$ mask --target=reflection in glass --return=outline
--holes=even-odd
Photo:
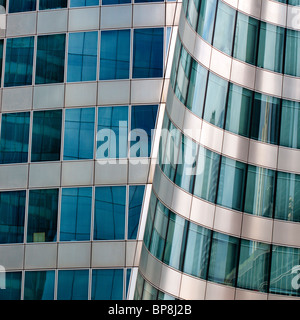
[[[54,300],[54,290],[55,274],[55,270],[49,271],[26,271],[25,274],[24,300]]]
[[[128,233],[127,238],[130,239],[136,239],[138,231],[140,219],[141,212],[143,201],[145,186],[141,185],[142,186],[130,186],[129,189],[129,198],[128,219]]]

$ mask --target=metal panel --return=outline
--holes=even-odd
[[[56,187],[60,186],[61,164],[60,162],[56,163],[50,162],[52,163],[31,163],[29,169],[29,187]]]
[[[162,269],[160,283],[159,287],[164,291],[171,294],[172,295],[179,296],[179,293],[181,281],[181,273],[172,269],[169,267],[163,264]]]
[[[214,226],[214,230],[218,230],[222,232],[223,233],[227,233],[236,236],[240,236],[241,231],[242,217],[242,213],[240,212],[235,211],[223,208],[217,206],[216,208],[215,215]]]
[[[267,300],[268,296],[268,295],[264,293],[256,292],[248,290],[236,289],[236,293],[235,300]]]
[[[101,9],[101,14],[100,25],[101,29],[112,28],[129,28],[131,27],[132,17],[132,9],[131,5],[124,5],[120,6],[102,6]]]
[[[135,4],[133,7],[133,27],[146,27],[161,26],[165,25],[165,4],[163,3],[152,3],[150,4]]]
[[[47,268],[47,269],[51,268],[56,268],[57,266],[57,243],[37,243],[35,244],[27,244],[25,247],[25,269],[32,269]]]
[[[273,242],[280,245],[289,246],[295,246],[299,248],[300,248],[299,240],[300,230],[300,224],[286,221],[282,221],[274,220],[273,235]]]
[[[286,24],[286,16],[287,6],[281,3],[273,1],[270,1],[262,0],[261,15],[261,20],[262,20],[278,25],[285,26]]]
[[[190,220],[211,229],[213,226],[215,210],[215,205],[197,198],[193,197],[191,210],[190,219]]]
[[[214,48],[212,48],[211,59],[210,67],[211,71],[212,71],[224,78],[228,80],[230,79],[231,66],[232,58],[219,51]]]
[[[6,270],[14,270],[23,269],[24,257],[24,245],[20,244],[15,244],[17,245],[1,245],[0,248],[0,265],[4,267]]]
[[[113,104],[120,104],[118,105],[126,104],[124,105],[129,104],[130,96],[130,81],[128,80],[122,80],[120,81],[103,81],[99,82],[98,87],[98,105]],[[115,93],[118,92],[118,94]]]
[[[263,69],[259,69],[258,67],[256,71],[255,90],[256,90],[263,93],[276,96],[281,97],[282,91],[282,86],[283,76],[280,74],[276,73]]]
[[[22,189],[27,188],[28,180],[28,166],[29,165],[26,164],[22,165],[1,165],[0,168],[0,189],[7,190],[11,189],[20,188]]]
[[[206,287],[206,281],[188,276],[184,274],[182,276],[180,291],[179,297],[186,300],[204,300]]]
[[[206,295],[205,300],[234,300],[235,292],[235,288],[230,287],[212,283],[208,282],[207,285]]]
[[[75,268],[73,267],[90,268],[91,242],[85,243],[83,243],[77,242],[75,243],[59,243],[58,246],[58,260],[57,264],[58,268]]]
[[[132,80],[131,85],[131,102],[132,104],[139,103],[149,103],[147,104],[156,103],[160,103],[160,100],[162,92],[162,88],[163,80],[159,79],[148,79],[146,80]]]
[[[95,184],[99,185],[108,184],[112,185],[113,184],[126,184],[127,182],[128,168],[128,160],[116,160],[118,162],[114,163],[112,162],[108,162],[105,160],[97,160],[95,163]]]
[[[68,186],[91,185],[93,184],[94,168],[94,162],[92,161],[73,161],[75,162],[70,161],[70,162],[65,161],[63,162],[62,163],[62,180],[61,182],[62,186]]]
[[[33,88],[31,87],[23,87],[21,88],[7,88],[3,89],[2,98],[2,111],[17,111],[30,110],[32,107],[32,92]]]
[[[202,126],[202,128],[200,140],[201,144],[207,147],[208,148],[213,150],[221,154],[224,131],[224,130],[221,129],[210,124],[205,121],[203,121]]]
[[[67,84],[66,87],[66,99],[65,103],[67,107],[70,106],[95,106],[96,104],[97,88],[97,83],[79,83],[77,84]]]
[[[31,12],[29,13],[25,13],[9,15],[7,17],[7,24],[6,37],[15,36],[31,35],[36,34],[36,19],[37,13],[35,12]]]
[[[37,27],[37,33],[41,34],[41,33],[62,32],[66,32],[67,30],[68,14],[68,10],[64,9],[66,10],[45,11],[40,11],[38,12]]]
[[[278,146],[273,145],[252,140],[250,140],[249,153],[249,163],[253,164],[257,166],[262,166],[274,169],[276,169],[277,165]]]
[[[52,108],[50,109],[59,108],[63,108],[64,104],[64,86],[63,84],[59,85],[49,85],[35,86],[34,88],[33,103],[33,109]]]
[[[232,65],[230,79],[233,82],[241,86],[254,90],[255,84],[256,67],[253,66],[249,64],[244,63],[235,59],[232,59]]]
[[[95,8],[91,8],[69,9],[69,22],[68,31],[77,31],[84,30],[99,29],[99,24],[100,18],[99,20],[100,15],[99,10],[100,12],[100,7],[93,7]]]
[[[300,173],[300,150],[298,149],[293,149],[289,148],[279,147],[278,156],[278,170],[281,171]]]
[[[227,131],[224,132],[223,148],[222,153],[232,158],[246,162],[248,158],[249,144],[249,139],[231,133]]]

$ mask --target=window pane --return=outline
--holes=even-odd
[[[282,72],[283,60],[284,36],[284,28],[267,23],[261,21],[259,41],[258,55],[258,59],[257,63],[258,67],[269,69],[269,70],[281,73]]]
[[[229,88],[227,111],[226,124],[225,128],[229,131],[243,136],[249,137],[250,125],[250,121],[249,121],[251,114],[251,110],[253,99],[253,92],[249,90],[239,86],[233,85],[235,84],[230,83]]]
[[[291,174],[282,172],[278,172],[277,183],[276,201],[275,212],[275,218],[278,219],[291,221],[300,222],[300,199],[299,195],[300,191],[300,175]]]
[[[107,5],[118,4],[122,4],[131,3],[131,0],[102,0],[102,5]]]
[[[242,209],[243,197],[245,180],[246,170],[246,164],[232,160],[232,159],[223,157],[222,159],[220,175],[219,184],[218,194],[217,199],[217,204],[226,207],[236,210],[241,211]]]
[[[285,147],[296,148],[300,149],[300,102],[290,101],[286,100],[282,100],[281,128],[280,135],[280,145]]]
[[[21,288],[22,276],[22,272],[6,272],[5,275],[5,281],[6,289],[4,290],[0,290],[0,300],[20,300],[21,298]]]
[[[274,197],[275,171],[267,169],[261,167],[249,166],[248,169],[246,191],[245,202],[245,206],[244,211],[258,216],[268,217],[271,218],[273,211]]]
[[[66,8],[67,6],[67,0],[39,0],[39,9],[42,10],[51,9]]]
[[[180,270],[182,268],[183,258],[183,252],[185,248],[185,242],[187,230],[187,221],[174,213],[170,212],[169,219],[168,229],[167,234],[165,245],[165,249],[164,253],[163,262],[170,266]]]
[[[130,53],[130,30],[112,30],[110,31],[101,31],[101,41],[100,64],[100,80],[123,79],[129,79]]]
[[[145,186],[130,186],[129,189],[129,198],[128,219],[128,234],[127,238],[130,239],[136,239],[139,226],[140,217],[143,201]]]
[[[285,68],[284,73],[294,76],[300,77],[300,59],[298,53],[300,49],[300,32],[298,31],[293,30],[289,29],[286,29],[286,47],[285,64]]]
[[[57,296],[57,300],[87,300],[88,298],[89,273],[89,270],[59,270],[58,273]]]
[[[95,194],[95,206],[94,229],[94,240],[115,240],[124,239],[125,233],[125,216],[126,194],[126,187],[118,186],[113,187],[97,187]]]
[[[198,25],[197,31],[200,36],[205,40],[210,43],[212,42],[212,36],[213,32],[216,9],[217,0],[202,0],[201,3]]]
[[[95,6],[99,5],[99,0],[70,0],[70,7],[80,7],[91,6]]]
[[[234,237],[229,236],[224,234],[214,232],[212,242],[208,279],[210,281],[221,283],[231,286],[235,286],[236,278],[236,271],[239,239]]]
[[[61,140],[62,110],[53,110],[51,111],[39,111],[33,113],[33,124],[32,141],[31,160],[32,162],[45,161],[53,161],[60,160]]]
[[[27,236],[27,242],[51,242],[56,240],[57,228],[58,199],[58,189],[43,189],[41,190],[30,190],[29,195],[28,219]]]
[[[144,29],[135,29],[134,32],[133,57],[133,78],[149,78],[162,77],[163,73],[163,58],[164,28],[146,28]]]
[[[92,300],[123,300],[123,269],[100,269],[98,270],[92,270]]]
[[[56,83],[60,83],[64,81],[64,75],[65,53],[65,34],[58,34],[52,35],[38,36],[37,47],[36,70],[36,76],[35,83],[38,84]],[[56,1],[50,0],[51,3]]]
[[[256,64],[257,41],[258,37],[259,25],[259,20],[253,18],[238,12],[236,28],[236,32],[235,36],[233,57],[238,59],[254,65]]]
[[[34,37],[23,37],[19,38],[7,39],[6,53],[5,72],[5,77],[4,86],[6,87],[27,85],[31,85],[32,83],[33,54],[34,44]]]
[[[99,107],[98,110],[97,152],[96,157],[97,159],[110,158],[127,158],[128,149],[128,106],[122,106],[120,107]]]
[[[69,36],[68,59],[68,71],[67,80],[68,82],[87,81],[91,81],[96,80],[97,62],[98,32],[84,32],[80,33],[70,33]]]
[[[89,159],[93,159],[94,141],[94,134],[95,112],[95,108],[77,108],[75,109],[67,109],[65,113],[65,122],[64,145],[64,160],[72,160]]]
[[[54,300],[54,288],[55,274],[55,270],[51,271],[26,271],[25,274],[24,300]]]
[[[187,98],[186,105],[188,109],[189,109],[198,116],[202,118],[204,100],[206,89],[208,71],[200,65],[194,60],[193,60],[191,69],[191,73],[189,79],[189,85]]]
[[[216,199],[216,191],[218,178],[219,170],[220,155],[211,151],[200,146],[199,151],[196,174],[194,190],[194,194],[202,199],[207,200],[214,203]]]
[[[253,108],[251,134],[251,138],[257,140],[268,143],[278,144],[279,126],[280,99],[274,97],[268,96],[263,95],[258,93],[255,93]]]
[[[31,11],[35,11],[36,9],[36,0],[11,0],[9,3],[9,13],[13,13]]]
[[[298,285],[299,281],[297,282],[298,279],[297,274],[299,274],[299,270],[300,260],[300,249],[298,248],[287,247],[273,246],[272,251],[271,274],[270,281],[270,285],[269,292],[271,293],[287,295],[300,296],[300,290],[295,288],[295,284]]]
[[[25,211],[26,191],[17,191],[13,192],[1,192],[0,195],[0,244],[13,243],[22,243],[24,240],[24,223]]]
[[[206,98],[204,114],[203,119],[219,127],[223,128],[224,124],[225,112],[226,98],[227,94],[228,82],[212,73],[209,74],[208,83],[207,94]]]
[[[62,188],[61,211],[60,236],[60,241],[79,241],[90,240],[91,217],[92,199],[92,188]]]
[[[23,163],[28,161],[28,145],[29,135],[30,113],[26,112],[27,113],[16,113],[2,114],[1,134],[0,147],[0,164],[17,163]]]
[[[130,157],[150,157],[151,153],[152,139],[152,132],[155,128],[156,120],[157,116],[158,106],[156,105],[142,106],[132,106],[131,111],[131,140]]]
[[[208,263],[209,251],[211,239],[211,231],[200,226],[190,223],[188,234],[187,243],[185,253],[185,257],[183,271],[184,272],[203,279],[206,279],[207,275]]]
[[[263,292],[267,292],[269,271],[270,245],[262,243],[242,239],[241,243],[238,274],[237,286],[244,289],[253,290]]]
[[[215,28],[213,45],[220,50],[225,53],[231,56],[233,44],[233,37],[235,22],[236,11],[232,8],[220,1],[218,4],[216,23]],[[226,30],[226,32],[223,31]]]

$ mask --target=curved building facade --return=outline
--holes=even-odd
[[[248,0],[184,0],[179,23],[158,155],[158,162],[155,172],[150,200],[135,294],[135,299],[299,299],[300,231],[300,116],[300,65],[299,61],[300,33],[300,2],[296,1]]]

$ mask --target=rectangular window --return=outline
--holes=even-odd
[[[35,11],[36,9],[36,0],[10,0],[9,5],[9,13],[13,13],[31,11]]]
[[[39,9],[42,10],[53,9],[66,8],[67,6],[67,0],[39,0]]]
[[[72,160],[89,159],[93,159],[94,141],[95,112],[95,108],[78,108],[74,109],[67,109],[65,113],[65,121],[64,144],[64,160]]]
[[[123,300],[123,282],[124,284],[123,275],[123,269],[100,269],[92,271],[92,295],[91,300]]]
[[[4,85],[6,87],[28,85],[32,84],[33,55],[34,47],[34,37],[23,37],[19,38],[7,39],[6,52],[5,70]]]
[[[127,158],[128,149],[128,106],[119,106],[117,107],[98,107],[98,117],[97,140],[97,153],[96,155],[97,159],[112,158]]]
[[[25,213],[26,191],[12,191],[8,192],[1,192],[0,195],[0,244],[15,243],[22,243],[24,240],[24,221]]]
[[[39,111],[33,113],[33,122],[32,141],[31,160],[32,162],[49,161],[53,161],[60,160],[61,141],[62,111],[60,110],[52,110],[50,111]]]
[[[98,31],[94,32],[70,33],[69,35],[68,58],[68,71],[67,80],[68,82],[87,81],[96,81],[97,61]]]
[[[79,241],[90,240],[91,217],[92,199],[92,188],[62,188],[61,210],[60,233],[60,241]]]
[[[54,290],[55,274],[55,270],[49,271],[26,271],[25,274],[24,298],[24,300],[54,300]]]
[[[109,5],[118,4],[122,4],[131,3],[131,0],[102,0],[102,5]]]
[[[58,199],[58,189],[42,189],[40,190],[30,190],[29,195],[28,217],[27,238],[27,242],[52,242],[56,240],[57,228]]]
[[[99,4],[99,0],[70,0],[70,5],[71,9],[73,7],[81,7],[94,6],[98,6]]]
[[[135,29],[134,32],[133,55],[133,78],[151,78],[162,77],[163,73],[163,54],[164,32],[164,28],[145,28],[143,29]]]
[[[108,31],[101,31],[101,41],[100,64],[100,80],[125,79],[129,79],[130,53],[130,30],[112,30]]]
[[[22,276],[22,272],[6,272],[5,275],[5,279],[6,289],[4,290],[0,290],[0,300],[20,300],[21,298],[21,290]]]
[[[0,145],[0,164],[19,163],[23,163],[28,161],[28,144],[29,136],[30,114],[28,111],[23,113],[14,113],[2,114],[1,134]]]
[[[140,219],[141,212],[143,201],[145,186],[130,186],[129,189],[129,198],[128,219],[128,233],[127,238],[130,239],[136,239],[138,231]]]
[[[64,82],[64,76],[65,54],[65,34],[58,34],[52,35],[38,36],[37,47],[36,70],[36,76],[35,83],[38,84],[59,83]]]
[[[152,130],[155,129],[158,107],[157,105],[148,105],[146,106],[132,106],[131,111],[131,144],[130,153],[131,151],[130,157],[148,157],[151,155],[152,137]]]
[[[88,300],[89,275],[89,270],[58,270],[57,296],[57,300]]]
[[[286,47],[285,64],[285,68],[284,73],[294,76],[299,77],[300,75],[300,59],[298,54],[300,49],[300,32],[295,30],[287,29],[286,30]]]
[[[126,195],[126,187],[120,186],[116,186],[112,187],[97,187],[95,194],[95,202],[94,225],[94,240],[121,240],[125,238],[125,217]]]

